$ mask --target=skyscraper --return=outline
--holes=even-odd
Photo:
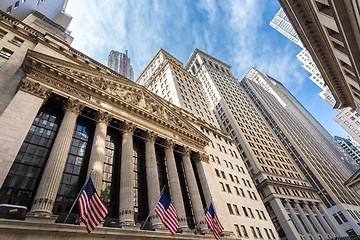
[[[280,32],[289,39],[295,43],[302,48],[303,48],[303,45],[297,34],[295,30],[292,26],[289,20],[283,10],[284,9],[280,9],[273,19],[270,23],[270,27],[271,26],[275,29]]]
[[[203,132],[210,140],[209,145],[204,149],[209,156],[209,163],[204,169],[206,178],[214,184],[209,184],[211,196],[215,206],[218,210],[217,213],[226,233],[234,232],[237,237],[261,238],[266,237],[271,239],[276,238],[276,230],[265,208],[246,168],[236,147],[236,143],[232,140],[230,136],[221,131],[203,89],[202,81],[185,70],[182,63],[170,54],[162,49],[160,49],[142,72],[136,81],[154,93],[162,97],[177,106],[183,108],[183,114],[192,119],[191,123]],[[201,62],[196,62],[195,67],[200,67]],[[230,66],[226,66],[228,73]]]
[[[105,61],[105,66],[106,66],[133,81],[134,81],[134,74],[133,69],[130,63],[130,59],[128,56],[128,52],[126,49],[125,54],[117,51],[111,50],[106,60]]]
[[[288,91],[278,82],[255,69],[251,69],[241,83],[244,87],[246,91],[266,119],[269,124],[272,124],[272,128],[279,140],[285,147],[311,184],[317,191],[325,205],[339,224],[341,228],[349,234],[359,234],[360,230],[358,226],[359,219],[356,215],[360,213],[360,205],[359,196],[351,189],[344,186],[345,179],[343,171],[349,172],[335,153],[326,153],[331,150],[331,145],[325,139],[321,141],[321,135],[314,133],[314,128],[309,128],[312,124],[308,118],[300,117],[301,113],[307,110],[299,108],[295,111],[287,99],[296,102]],[[329,148],[324,148],[327,143]]]
[[[353,140],[350,136],[346,139],[338,136],[335,136],[335,139],[340,145],[347,153],[349,155],[358,163],[360,164],[360,146],[358,142]]]
[[[236,78],[231,74],[230,66],[215,58],[197,49],[191,55],[186,67],[188,71],[201,81],[207,98],[219,124],[222,130],[231,136],[235,141],[242,160],[245,164],[277,230],[281,239],[309,239],[311,235],[314,239],[318,239],[320,235],[325,238],[343,235],[334,220],[330,218],[317,193],[304,176],[285,148],[272,132],[271,127],[260,113]],[[329,223],[319,227],[324,221],[325,217]],[[300,219],[296,214],[300,214]],[[313,220],[308,221],[308,217]]]

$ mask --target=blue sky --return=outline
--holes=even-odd
[[[301,62],[295,57],[302,49],[268,25],[280,8],[279,2],[272,0],[201,0],[197,1],[187,0],[142,0],[118,1],[70,0],[66,12],[73,17],[69,28],[72,32],[74,39],[72,46],[103,64],[111,49],[123,52],[128,49],[136,79],[160,47],[167,51],[185,64],[194,49],[198,48],[232,66],[231,71],[240,81],[252,66],[269,75],[283,83],[291,92],[308,110],[331,134],[344,137],[348,135],[332,118],[338,113],[327,103],[318,96],[320,89],[307,78],[311,75],[303,68]]]

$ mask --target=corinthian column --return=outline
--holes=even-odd
[[[335,238],[336,236],[335,231],[330,228],[328,223],[326,222],[324,218],[320,212],[317,208],[315,204],[314,207],[314,208],[319,220],[320,220],[321,223],[324,227],[326,231],[326,232],[330,234],[331,238]]]
[[[120,192],[120,204],[119,208],[120,224],[123,225],[135,225],[134,216],[134,185],[135,177],[134,168],[133,145],[133,133],[137,127],[131,123],[125,122],[123,125],[122,148],[121,155],[121,159]]]
[[[186,147],[183,152],[182,158],[184,166],[187,183],[190,195],[190,199],[192,204],[193,210],[195,217],[195,223],[200,230],[201,231],[207,229],[207,225],[205,221],[203,220],[204,214],[203,216],[204,211],[199,191],[194,173],[194,172],[190,157],[191,150],[190,149]]]
[[[188,228],[186,217],[182,193],[177,169],[174,155],[173,150],[175,144],[172,140],[168,140],[166,141],[165,142],[165,149],[164,147],[167,166],[169,177],[171,200],[177,211],[177,212],[179,219],[179,228],[185,230],[189,229]]]
[[[155,148],[155,142],[157,135],[153,132],[148,131],[144,133],[145,141],[145,158],[147,183],[148,195],[148,201],[150,216],[151,228],[154,229],[159,228],[162,224],[160,219],[154,211],[152,211],[160,196],[160,191],[158,171]]]
[[[29,216],[38,216],[49,217],[52,215],[52,211],[58,190],[63,173],[75,126],[77,117],[83,108],[83,106],[79,104],[78,100],[69,99],[65,102],[64,107],[65,114],[56,137],[52,148],[36,194],[33,203]]]
[[[101,190],[102,183],[103,169],[105,158],[105,148],[106,140],[107,128],[109,121],[113,118],[106,112],[100,112],[102,111],[96,113],[95,118],[97,122],[92,146],[87,175],[87,179],[91,175],[92,181],[97,192],[100,194]]]

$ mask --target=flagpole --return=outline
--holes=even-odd
[[[88,181],[91,176],[94,169],[92,169],[89,176],[86,180],[84,184],[78,194],[71,208],[70,209],[70,210],[65,219],[64,223],[66,223],[67,220],[75,205],[78,199],[82,193]]]
[[[140,230],[144,230],[143,229],[151,214],[153,210],[159,201],[165,189],[166,185],[165,184],[160,193],[160,195],[150,211],[149,212],[148,216],[147,217]]]
[[[212,202],[212,198],[211,196],[210,202],[205,209],[205,210],[202,215],[201,218],[201,219],[206,215],[207,209],[208,209]],[[195,229],[198,227],[201,221],[202,220],[199,220],[195,227]]]

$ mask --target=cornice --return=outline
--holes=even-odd
[[[43,84],[55,93],[65,97],[71,96],[75,96],[88,105],[91,99],[95,98],[107,103],[109,105],[127,112],[132,115],[136,115],[139,118],[146,119],[151,122],[178,134],[182,140],[201,149],[205,147],[208,142],[208,138],[181,116],[180,109],[170,108],[165,100],[152,93],[142,86],[134,83],[129,80],[120,78],[115,80],[110,78],[105,78],[103,74],[92,75],[82,72],[74,71],[79,67],[70,62],[67,62],[68,66],[56,65],[53,63],[56,62],[64,64],[64,61],[57,59],[48,62],[38,58],[35,56],[41,56],[33,51],[29,51],[23,63],[23,69],[27,74],[27,79],[32,79]],[[101,109],[101,106],[96,107]]]
[[[307,0],[306,1],[286,0],[278,0],[290,21],[300,38],[305,47],[310,53],[330,90],[332,92],[336,102],[335,108],[341,108],[348,107],[355,108],[354,96],[346,80],[339,64],[337,61],[333,51],[328,51],[332,48],[327,40],[327,37],[318,18],[316,17],[316,13],[313,8],[311,1]]]

